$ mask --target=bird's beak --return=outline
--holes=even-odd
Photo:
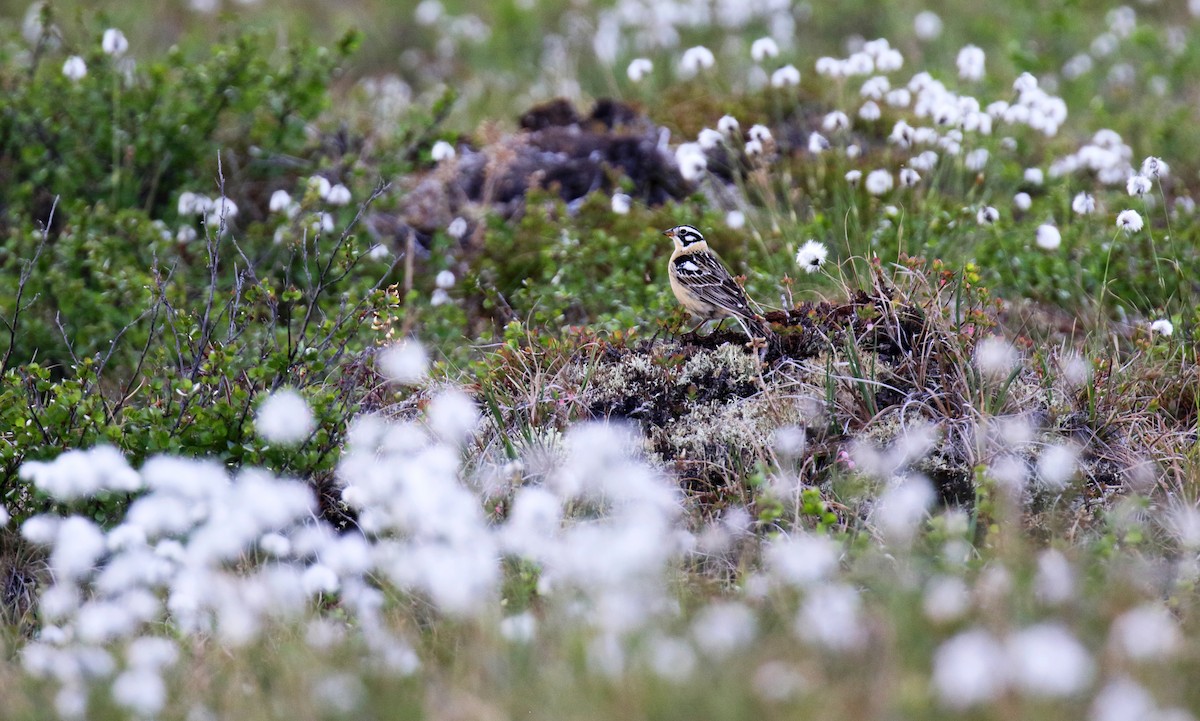
[[[670,229],[662,231],[662,235],[666,236],[673,239],[675,235],[674,229]]]

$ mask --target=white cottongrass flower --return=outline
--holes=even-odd
[[[698,143],[683,143],[676,149],[675,158],[682,176],[687,182],[697,182],[703,175],[707,166],[707,158],[703,150]]]
[[[822,121],[822,129],[826,132],[832,133],[849,129],[850,125],[849,117],[843,112],[835,110],[827,114]]]
[[[629,63],[626,70],[627,77],[633,82],[638,83],[653,70],[653,65],[652,61],[646,58],[636,58]]]
[[[417,385],[424,381],[428,373],[429,357],[422,344],[414,340],[403,340],[395,343],[380,351],[378,358],[379,369],[389,381],[404,385]]]
[[[1037,78],[1029,72],[1022,72],[1020,76],[1013,82],[1013,90],[1019,95],[1027,93],[1037,89],[1039,84]]]
[[[339,183],[331,187],[325,199],[328,204],[335,206],[343,206],[348,204],[351,200],[351,194],[348,188],[344,185]]]
[[[885,194],[893,189],[894,179],[890,172],[884,169],[877,169],[870,172],[867,176],[865,182],[865,187],[869,194],[879,196]]]
[[[775,40],[770,37],[762,37],[753,42],[751,48],[751,56],[754,62],[760,63],[767,58],[773,58],[779,56],[779,49]]]
[[[307,183],[307,187],[313,190],[319,198],[323,200],[327,199],[332,189],[332,185],[328,179],[319,175],[309,177]]]
[[[757,623],[756,616],[750,608],[738,602],[719,601],[710,604],[697,614],[692,624],[692,634],[697,646],[705,655],[718,660],[723,658],[752,642],[757,632]]]
[[[943,575],[932,578],[926,586],[922,602],[922,607],[925,617],[935,623],[950,623],[961,619],[970,608],[970,594],[966,583],[958,576]]]
[[[801,77],[800,71],[793,65],[789,64],[774,71],[771,76],[771,83],[772,87],[779,88],[790,87],[799,85]]]
[[[1141,685],[1128,678],[1119,678],[1106,684],[1097,694],[1092,704],[1090,713],[1088,718],[1092,721],[1127,721],[1131,719],[1149,719],[1160,718],[1154,699]]]
[[[989,336],[978,343],[975,350],[975,364],[983,375],[997,379],[1006,379],[1020,360],[1020,355],[1016,348],[1002,337],[996,336]]]
[[[736,230],[744,227],[746,221],[745,214],[740,210],[730,210],[726,215],[725,222],[728,228]]]
[[[53,461],[27,461],[20,466],[18,475],[21,479],[32,483],[38,490],[59,501],[67,501],[92,496],[105,491],[131,492],[142,488],[143,482],[140,475],[130,467],[124,456],[116,448],[106,445],[100,445],[87,450],[70,450],[58,455]]]
[[[872,100],[867,100],[860,108],[858,114],[860,118],[869,122],[873,122],[879,120],[882,114],[881,110],[876,102]]]
[[[273,192],[270,198],[268,207],[270,212],[275,213],[279,213],[286,212],[290,207],[292,203],[291,195],[285,190],[280,189]]]
[[[1126,188],[1129,195],[1134,196],[1141,196],[1152,189],[1152,184],[1151,180],[1143,175],[1136,174],[1129,177],[1126,184]]]
[[[1023,629],[1015,634],[1006,644],[1013,684],[1030,696],[1049,698],[1068,697],[1079,693],[1086,688],[1093,675],[1094,664],[1086,649],[1070,631],[1059,623],[1041,623]]]
[[[83,58],[79,56],[75,55],[67,58],[62,67],[62,72],[65,77],[72,81],[78,81],[87,75],[87,67]]]
[[[928,510],[936,499],[936,494],[930,482],[923,477],[915,475],[895,479],[881,495],[871,513],[871,519],[885,539],[892,543],[905,544],[910,542],[928,515]]]
[[[1159,319],[1154,321],[1150,325],[1150,330],[1163,336],[1168,337],[1173,334],[1173,325],[1171,321],[1167,319]]]
[[[863,174],[861,170],[853,169],[854,170],[847,171],[845,175],[845,179],[850,186],[855,187],[861,182]]]
[[[632,200],[630,196],[624,193],[614,193],[611,199],[611,208],[613,213],[620,215],[624,215],[629,213],[632,205]]]
[[[819,154],[827,150],[831,147],[828,139],[816,132],[812,132],[809,137],[807,147],[809,152],[813,154]]]
[[[904,60],[902,54],[897,50],[893,48],[889,48],[878,55],[875,60],[876,68],[880,73],[889,73],[897,71],[902,68]]]
[[[167,698],[167,689],[161,676],[156,670],[146,669],[131,669],[119,674],[113,682],[111,692],[113,701],[120,706],[133,712],[140,718],[156,718],[165,706]]]
[[[967,45],[959,51],[956,61],[960,79],[974,82],[982,79],[985,72],[985,55],[983,50],[973,45]]]
[[[751,126],[747,134],[750,139],[765,143],[773,139],[771,131],[767,126],[760,124],[756,124]]]
[[[1072,447],[1065,445],[1050,445],[1043,450],[1038,459],[1038,479],[1041,486],[1049,490],[1059,491],[1066,487],[1075,474],[1077,467],[1078,454]]]
[[[1014,195],[1013,202],[1016,208],[1021,211],[1028,211],[1032,205],[1032,198],[1027,192],[1019,192]]]
[[[727,114],[723,116],[718,120],[717,127],[720,132],[727,136],[731,136],[740,130],[740,124],[736,117]]]
[[[701,148],[705,150],[713,149],[722,143],[725,136],[721,131],[708,128],[703,128],[698,135],[697,141]]]
[[[455,285],[456,281],[454,273],[449,270],[441,270],[435,277],[435,287],[442,289],[450,289]]]
[[[455,389],[440,392],[428,405],[427,417],[431,430],[444,441],[457,445],[463,442],[473,433],[479,422],[479,413],[475,404],[465,392]]]
[[[986,630],[976,628],[962,632],[941,644],[934,654],[933,663],[932,684],[939,700],[943,705],[956,709],[962,709],[986,703],[995,699],[1005,690],[1009,669],[1003,645]]]
[[[308,404],[298,392],[289,388],[282,388],[270,394],[259,406],[255,420],[255,431],[270,443],[290,444],[302,441],[316,428],[316,421]]]
[[[696,75],[700,70],[709,69],[715,64],[715,57],[711,50],[704,46],[694,46],[684,51],[680,61],[680,71],[686,77],[690,77]]]
[[[943,27],[943,22],[939,16],[934,12],[930,10],[925,10],[918,13],[914,18],[914,32],[920,40],[929,41],[937,38],[942,33]]]
[[[916,186],[920,180],[920,176],[917,171],[910,168],[904,168],[899,171],[899,180],[902,187],[909,188]]]
[[[828,253],[827,247],[823,243],[810,239],[798,251],[796,257],[797,264],[807,273],[812,273],[817,271],[825,263]]]
[[[751,139],[744,144],[744,153],[749,157],[755,157],[763,154],[764,150],[763,144],[760,140]]]
[[[764,561],[772,578],[795,587],[810,587],[829,579],[837,570],[840,562],[841,548],[827,537],[800,532],[790,537],[780,537],[770,541],[764,550]]]
[[[1030,167],[1025,169],[1023,177],[1025,182],[1037,186],[1041,186],[1044,182],[1044,172],[1039,168]]]
[[[998,221],[1000,216],[998,210],[992,206],[982,206],[977,212],[976,216],[977,222],[981,225],[990,225]]]
[[[984,169],[990,156],[989,151],[985,148],[978,148],[967,154],[964,160],[964,164],[967,169],[976,172]]]
[[[862,647],[867,639],[866,628],[863,622],[861,609],[862,602],[858,592],[854,587],[839,583],[825,583],[817,586],[809,591],[796,618],[794,630],[799,638],[832,651],[850,651]]]
[[[443,140],[439,140],[432,145],[431,154],[432,161],[440,162],[454,158],[456,153],[454,146],[448,142]]]
[[[501,636],[506,640],[512,643],[525,644],[532,642],[536,635],[537,623],[536,617],[529,610],[518,614],[507,616],[500,622],[499,629]]]
[[[1073,212],[1079,215],[1087,215],[1095,212],[1096,208],[1096,202],[1094,196],[1086,192],[1081,191],[1074,196],[1071,205]]]
[[[1153,156],[1149,156],[1143,160],[1141,167],[1141,174],[1151,179],[1158,179],[1169,175],[1169,167],[1167,163],[1160,158]]]
[[[1047,250],[1056,250],[1061,244],[1061,234],[1056,226],[1047,223],[1039,226],[1036,231],[1035,243],[1041,248]]]
[[[459,216],[454,218],[447,227],[447,234],[451,237],[460,240],[465,236],[468,229],[468,224],[465,218]]]
[[[1073,598],[1075,590],[1075,574],[1069,560],[1057,549],[1047,549],[1038,555],[1034,586],[1035,595],[1042,603],[1052,606],[1060,605]]]
[[[1141,216],[1136,210],[1131,209],[1127,209],[1122,211],[1117,215],[1116,222],[1117,227],[1123,230],[1128,234],[1132,234],[1141,230],[1144,226],[1144,222]]]
[[[119,57],[125,53],[128,49],[129,45],[127,38],[121,30],[114,28],[109,28],[104,31],[101,44],[102,51],[106,54],[115,57]]]
[[[1152,662],[1167,659],[1176,654],[1182,646],[1183,638],[1178,622],[1168,609],[1157,603],[1146,603],[1124,613],[1114,621],[1110,630],[1109,642],[1125,657],[1138,662]]]

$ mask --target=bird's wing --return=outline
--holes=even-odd
[[[699,299],[726,310],[735,315],[750,318],[755,316],[745,293],[716,255],[708,252],[683,254],[674,259],[674,267],[680,282]]]

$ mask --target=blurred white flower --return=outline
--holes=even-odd
[[[899,179],[902,187],[909,188],[916,186],[920,180],[920,175],[914,170],[910,168],[904,168],[899,171]]]
[[[797,253],[796,258],[797,265],[803,269],[807,273],[812,273],[817,271],[825,263],[828,253],[827,247],[823,243],[810,239],[801,247]]]
[[[434,162],[440,162],[454,158],[456,154],[455,147],[445,140],[439,140],[432,145],[431,153],[431,157]]]
[[[414,340],[405,340],[394,343],[379,352],[379,369],[389,381],[404,385],[416,385],[422,383],[425,379],[428,371],[429,361],[428,355],[422,344]]]
[[[536,618],[530,610],[521,613],[507,616],[499,623],[499,630],[502,637],[509,642],[524,644],[530,643],[536,635],[537,623]]]
[[[1039,168],[1032,168],[1026,168],[1024,172],[1024,181],[1032,185],[1039,186],[1043,185],[1044,181],[1044,172]]]
[[[799,85],[801,78],[800,71],[793,65],[789,64],[774,71],[771,76],[771,86],[777,88],[789,87]]]
[[[744,146],[744,153],[749,157],[753,157],[761,155],[765,151],[761,141],[752,139],[746,142]]]
[[[1163,336],[1171,336],[1173,332],[1173,323],[1168,319],[1160,319],[1153,321],[1150,325],[1150,330]]]
[[[70,80],[77,82],[87,75],[87,67],[83,58],[77,55],[68,57],[62,67],[62,74]]]
[[[1037,89],[1039,84],[1037,78],[1029,72],[1022,72],[1020,76],[1013,82],[1013,90],[1019,95],[1031,92]]]
[[[875,60],[876,68],[880,73],[891,73],[899,70],[903,65],[903,55],[897,50],[893,48],[889,48],[878,55]]]
[[[1126,184],[1126,188],[1129,195],[1134,196],[1140,196],[1152,189],[1152,183],[1149,178],[1139,174],[1131,175]]]
[[[1077,452],[1073,447],[1066,445],[1053,444],[1045,447],[1039,455],[1037,467],[1039,484],[1045,489],[1052,491],[1059,491],[1066,487],[1077,471]]]
[[[867,100],[860,108],[858,114],[860,118],[869,122],[878,121],[881,117],[882,113],[877,103],[872,100]]]
[[[1056,250],[1061,244],[1061,233],[1054,225],[1048,224],[1042,224],[1037,228],[1035,240],[1036,244],[1041,248],[1047,250]]]
[[[121,30],[114,28],[109,28],[104,31],[101,44],[102,50],[105,54],[115,57],[119,57],[127,51],[129,46],[128,40]]]
[[[1094,664],[1086,649],[1070,631],[1058,623],[1042,623],[1020,630],[1008,641],[1007,650],[1013,680],[1016,686],[1031,696],[1040,697],[1065,697],[1077,694],[1086,688],[1092,677]]]
[[[1003,645],[984,629],[972,629],[963,632],[942,643],[934,653],[932,680],[938,699],[943,705],[956,709],[963,709],[985,703],[997,698],[1007,686],[1008,665]]]
[[[1073,597],[1075,589],[1075,574],[1070,562],[1061,552],[1055,549],[1047,549],[1038,555],[1034,586],[1035,594],[1041,602],[1051,606],[1061,605]]]
[[[50,461],[27,461],[20,466],[17,474],[21,479],[32,482],[38,490],[59,501],[68,501],[95,495],[107,491],[130,492],[141,489],[143,485],[142,477],[132,469],[120,451],[109,445],[99,445],[87,450],[68,450]]]
[[[456,279],[454,273],[449,270],[441,270],[435,277],[435,287],[443,289],[450,289],[455,285]]]
[[[733,115],[723,115],[718,121],[717,126],[719,131],[727,136],[730,136],[741,128],[739,122]]]
[[[473,433],[479,422],[479,413],[475,404],[466,393],[456,389],[450,389],[442,392],[433,399],[428,406],[427,415],[431,430],[444,441],[455,444],[461,444]]]
[[[460,240],[466,235],[468,228],[468,224],[465,218],[458,216],[453,219],[447,227],[447,234],[451,237]]]
[[[999,336],[989,336],[978,343],[975,353],[975,364],[983,375],[996,379],[1006,379],[1020,360],[1020,355],[1016,348],[1003,338]]]
[[[293,389],[283,388],[272,393],[259,405],[255,421],[255,431],[270,443],[290,444],[302,441],[316,428],[316,422],[310,407],[301,395]]]
[[[1141,167],[1141,174],[1150,179],[1158,179],[1165,177],[1169,174],[1169,165],[1160,158],[1153,156],[1149,156],[1143,160]]]
[[[711,50],[703,46],[694,46],[684,51],[680,61],[680,71],[682,76],[689,77],[696,75],[700,70],[709,69],[715,64],[715,58]]]
[[[1016,208],[1021,211],[1028,211],[1032,205],[1032,198],[1027,192],[1019,192],[1014,195],[1013,201]]]
[[[653,63],[648,58],[638,58],[631,61],[628,66],[626,72],[628,78],[633,82],[638,83],[653,70]]]
[[[854,170],[847,171],[845,175],[845,179],[849,185],[856,188],[861,181],[863,175],[861,170],[853,169]]]
[[[740,649],[753,641],[757,632],[757,619],[752,610],[739,602],[718,601],[709,604],[698,613],[692,623],[692,635],[698,648],[707,656],[719,660]]]
[[[937,38],[942,33],[943,27],[943,23],[940,17],[934,12],[930,10],[925,10],[918,13],[914,18],[914,32],[920,40],[929,41]]]
[[[611,199],[611,209],[613,213],[620,215],[624,215],[629,213],[631,208],[632,200],[630,196],[624,193],[614,193]]]
[[[958,576],[941,575],[930,579],[926,586],[923,598],[922,607],[925,617],[935,623],[950,623],[961,619],[970,608],[970,594],[965,582]]]
[[[754,62],[761,63],[764,59],[777,57],[779,54],[779,49],[775,40],[770,37],[762,37],[753,42],[751,48],[751,56]]]
[[[809,590],[797,616],[794,627],[796,635],[801,639],[833,651],[851,651],[862,647],[868,639],[861,611],[862,601],[856,589],[849,585],[837,583],[824,583]]]
[[[789,537],[782,536],[770,541],[762,554],[768,571],[774,579],[795,587],[809,587],[825,581],[836,573],[840,562],[841,548],[827,537],[799,532]]]
[[[315,191],[318,197],[323,200],[327,199],[332,189],[332,185],[328,179],[322,176],[316,175],[309,178],[307,182],[307,187]]]
[[[1128,234],[1132,234],[1141,230],[1144,226],[1144,222],[1138,211],[1131,209],[1127,209],[1120,212],[1117,216],[1116,223],[1117,227],[1123,230]]]
[[[985,168],[989,158],[989,151],[985,148],[977,148],[966,155],[964,159],[964,164],[967,169],[975,172],[983,170]]]
[[[721,131],[708,128],[704,128],[700,132],[697,138],[697,142],[703,150],[707,150],[715,148],[723,142],[725,136]]]
[[[728,228],[736,230],[745,226],[746,219],[743,212],[737,209],[729,211],[726,215],[725,222]]]
[[[985,70],[985,55],[983,50],[973,45],[967,45],[959,51],[956,62],[961,79],[973,82],[979,81],[983,78]]]
[[[1150,662],[1165,660],[1175,655],[1182,646],[1183,636],[1177,621],[1168,609],[1157,603],[1147,603],[1125,612],[1113,622],[1110,632],[1110,643],[1124,656],[1135,661]]]
[[[902,545],[910,542],[928,515],[928,510],[937,498],[935,492],[929,481],[918,475],[894,478],[880,495],[877,503],[871,513],[871,519],[882,535],[888,542]]]
[[[133,712],[140,718],[155,718],[162,711],[167,699],[166,687],[159,673],[150,669],[130,669],[117,676],[112,685],[112,699],[116,704]]]
[[[1077,214],[1082,215],[1087,215],[1096,211],[1096,202],[1094,197],[1090,194],[1086,192],[1080,192],[1073,197],[1071,209]]]
[[[826,132],[832,133],[849,129],[850,125],[850,121],[847,115],[840,111],[835,110],[825,115],[822,121],[822,129]]]
[[[765,143],[772,140],[772,134],[770,130],[767,126],[760,124],[756,124],[751,126],[748,132],[748,137],[752,140],[758,141],[761,143]]]
[[[702,178],[707,167],[707,158],[703,150],[698,143],[683,143],[676,149],[675,158],[682,176],[687,182],[695,182]]]
[[[893,189],[894,180],[892,175],[889,171],[882,169],[878,169],[870,172],[866,177],[865,186],[866,190],[872,195],[880,196],[886,193]]]
[[[1129,678],[1119,678],[1107,683],[1097,694],[1092,704],[1089,716],[1090,721],[1128,721],[1132,719],[1155,719],[1157,710],[1154,698],[1140,685]]]
[[[328,204],[335,206],[343,206],[348,204],[351,200],[351,194],[348,188],[344,185],[339,183],[331,187],[325,199]]]
[[[983,206],[977,211],[976,218],[979,225],[989,225],[993,224],[999,220],[999,211],[995,208],[991,206]]]
[[[827,138],[816,132],[812,132],[809,136],[807,147],[808,151],[812,154],[819,154],[829,149],[830,144]]]
[[[279,213],[286,212],[292,203],[292,199],[289,193],[284,190],[280,189],[273,192],[270,198],[268,207],[270,212],[275,213]]]

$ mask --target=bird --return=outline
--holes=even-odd
[[[668,262],[668,275],[672,292],[683,307],[702,321],[732,317],[740,323],[750,338],[770,339],[774,335],[761,317],[755,313],[745,292],[717,255],[710,248],[700,231],[689,225],[679,225],[662,232],[674,241],[674,250]]]

